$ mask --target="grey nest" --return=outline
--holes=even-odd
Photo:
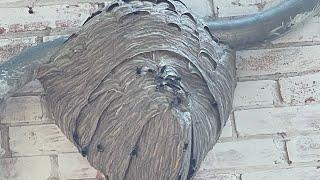
[[[228,118],[232,105],[233,94],[235,85],[234,53],[225,46],[216,42],[206,26],[190,13],[188,9],[181,2],[169,0],[156,3],[145,1],[122,2],[114,3],[104,10],[96,13],[86,22],[78,33],[73,34],[47,64],[41,66],[37,76],[45,88],[47,105],[56,123],[66,135],[78,148],[81,153],[86,156],[91,164],[105,174],[106,178],[111,180],[124,179],[154,180],[163,179],[192,179],[209,150],[214,146]]]

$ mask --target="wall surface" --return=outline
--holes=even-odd
[[[235,96],[234,105],[234,110],[221,137],[220,141],[208,155],[199,172],[196,179],[201,180],[317,180],[320,174],[320,25],[320,16],[315,16],[311,20],[279,39],[268,43],[261,47],[237,52],[237,69],[238,85]],[[48,180],[71,179],[84,180],[103,179],[102,174],[93,169],[61,132],[53,122],[44,108],[43,101],[45,95],[37,82],[32,82],[8,101],[7,105],[1,113],[0,126],[0,180]],[[103,6],[103,1],[70,0],[66,1],[58,0],[1,0],[0,5],[0,62],[5,61],[25,48],[62,36],[66,36],[79,29],[79,27],[90,14]],[[217,0],[213,1],[205,0],[184,0],[197,14],[207,18],[215,16],[224,17],[255,13],[265,8],[273,6],[281,0]],[[217,14],[217,6],[220,12]]]
[[[60,36],[67,36],[78,30],[89,15],[108,4],[111,0],[102,1],[98,0],[93,1],[87,0],[27,0],[0,0],[0,63],[27,47],[33,46]],[[217,17],[225,17],[242,15],[256,13],[262,10],[273,6],[283,0],[206,0],[183,0],[193,11],[197,15],[205,19]]]
[[[192,9],[194,13],[198,15],[199,17],[207,19],[210,18],[222,17],[225,18],[235,16],[242,16],[250,14],[253,14],[275,6],[276,5],[280,2],[284,1],[286,0],[182,0],[188,7]]]

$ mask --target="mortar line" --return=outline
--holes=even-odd
[[[8,158],[12,157],[12,153],[10,147],[9,138],[10,140],[9,135],[9,127],[4,125],[0,125],[1,132],[1,136],[2,140],[0,146],[1,144],[1,147],[5,149],[5,154],[2,156],[6,158],[7,156]]]
[[[292,161],[290,159],[288,148],[287,144],[288,140],[284,140],[284,144],[285,158],[289,166],[290,165],[292,164]]]
[[[278,134],[279,136],[279,132],[274,132],[276,133],[264,134],[259,134],[243,136],[240,136],[236,139],[227,138],[223,138],[219,139],[219,143],[234,142],[238,142],[252,140],[256,139],[257,140],[270,139],[274,139]],[[320,131],[300,131],[298,132],[286,132],[287,138],[292,138],[300,136],[314,136],[319,135],[319,133]]]
[[[263,105],[259,106],[242,106],[234,108],[234,112],[240,111],[255,110],[268,109],[273,108],[271,109],[276,108],[297,108],[312,106],[316,106],[320,105],[320,102],[314,102],[316,103],[308,104],[293,104],[293,105],[282,103],[284,104],[280,104],[276,106],[272,105],[268,105],[264,106]]]
[[[236,127],[236,123],[234,113],[234,111],[232,111],[230,115],[230,118],[232,130],[232,139],[234,140],[238,138],[239,136],[239,134]]]
[[[284,101],[281,91],[281,86],[279,78],[277,81],[276,79],[276,94],[277,98],[279,101],[279,105],[284,103]]]
[[[48,179],[60,180],[59,169],[58,155],[52,155],[48,156],[50,157],[50,165],[51,169],[50,174],[50,178]]]
[[[275,81],[281,78],[287,78],[298,77],[307,75],[311,75],[318,74],[320,71],[320,70],[306,70],[308,71],[294,72],[278,73],[269,74],[263,75],[255,75],[249,76],[237,77],[237,82],[257,81],[269,80],[273,80]]]

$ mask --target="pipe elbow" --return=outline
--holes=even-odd
[[[310,0],[306,1],[302,0],[288,0],[281,3],[276,7],[266,10],[256,14],[238,18],[228,19],[219,19],[215,20],[213,19],[206,22],[212,34],[213,34],[218,38],[220,42],[227,44],[231,47],[237,49],[243,49],[262,42],[270,40],[276,38],[285,33],[302,22],[307,18],[319,12],[320,0]]]

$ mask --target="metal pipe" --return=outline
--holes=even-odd
[[[256,14],[243,17],[238,17],[231,19],[223,19],[209,20],[207,23],[208,27],[213,35],[216,36],[219,42],[226,44],[235,49],[242,49],[276,38],[285,33],[302,22],[307,18],[319,12],[320,0],[288,0],[281,3],[277,6],[266,10]]]
[[[59,49],[66,40],[67,39],[62,37],[55,40],[43,43],[33,47],[27,49],[23,51],[19,54],[11,58],[7,61],[0,65],[0,102],[2,101],[15,92],[15,90],[20,88],[27,83],[35,78],[35,72],[39,66],[49,62],[51,56],[53,56],[55,52]]]

